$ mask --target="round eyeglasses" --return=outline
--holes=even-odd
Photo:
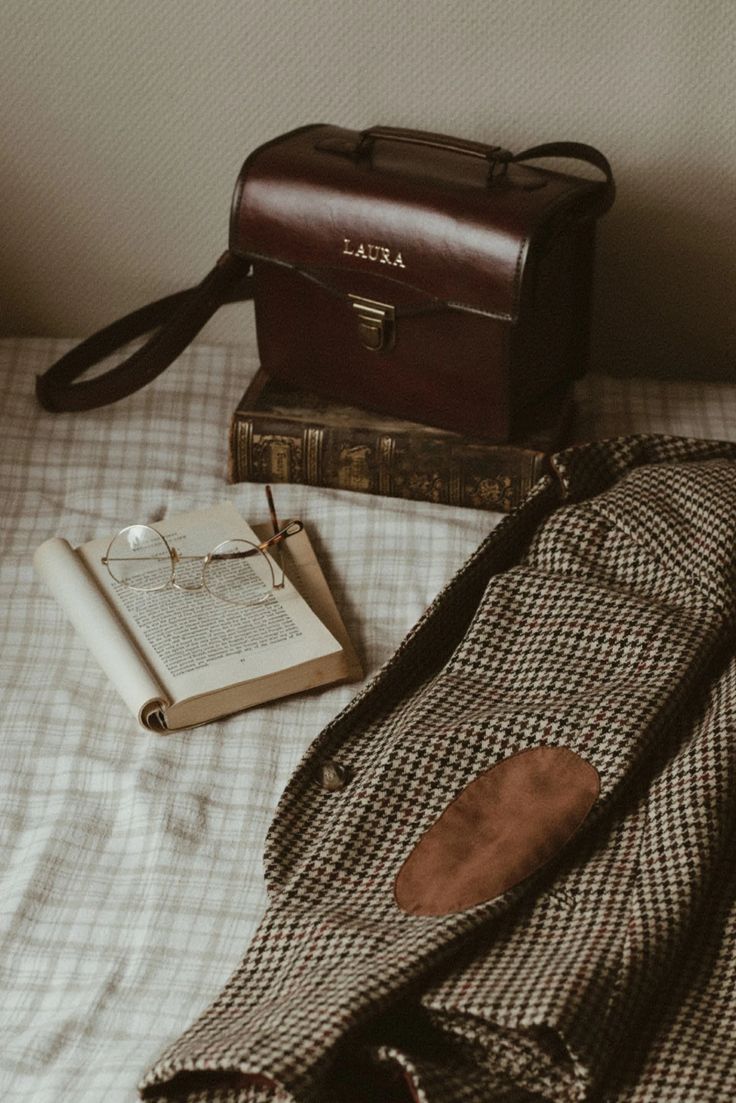
[[[206,555],[182,555],[154,528],[145,524],[134,524],[123,529],[112,539],[102,560],[113,580],[136,591],[152,593],[172,589],[188,592],[203,589],[217,599],[240,606],[258,605],[268,600],[273,590],[282,589],[286,581],[280,558],[280,548],[284,540],[303,530],[302,521],[290,520],[259,545],[244,539],[233,539],[222,542]],[[268,552],[272,548],[279,558],[276,568]]]

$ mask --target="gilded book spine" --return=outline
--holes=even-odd
[[[505,512],[512,510],[547,469],[547,454],[528,447],[465,442],[453,434],[382,432],[366,427],[338,427],[264,415],[236,412],[230,430],[229,481],[298,483]]]

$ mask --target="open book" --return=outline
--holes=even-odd
[[[286,577],[283,589],[274,589],[268,563],[260,553],[252,565],[257,576],[252,585],[263,587],[262,604],[242,606],[222,600],[203,589],[142,592],[114,580],[103,561],[110,539],[94,540],[75,549],[59,537],[46,541],[35,553],[34,565],[142,727],[159,732],[191,727],[281,697],[333,683],[361,679],[362,671],[307,535],[303,529],[280,544]],[[203,555],[223,542],[237,538],[258,543],[272,535],[267,526],[252,530],[230,503],[170,517],[153,525],[182,556]]]

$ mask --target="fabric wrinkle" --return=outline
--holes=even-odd
[[[726,819],[714,812],[730,769],[721,726],[736,707],[736,692],[722,666],[731,641],[736,551],[736,447],[653,436],[598,443],[556,457],[559,484],[548,483],[489,537],[433,605],[371,686],[330,725],[310,748],[284,793],[267,846],[272,903],[241,965],[221,995],[142,1081],[146,1099],[168,1083],[176,1100],[175,1076],[206,1056],[215,1091],[218,1070],[251,1069],[276,1079],[297,1103],[346,1103],[350,1097],[336,1073],[352,1056],[365,1075],[367,1055],[374,1054],[377,1092],[386,1066],[401,1071],[407,1101],[450,1103],[535,1098],[576,1103],[600,1090],[606,1076],[617,1077],[617,1099],[658,1100],[664,1072],[650,1073],[633,1028],[661,1004],[663,985],[672,1003],[670,1024],[693,993],[670,983],[668,971],[676,961],[689,962],[708,893],[722,891],[713,878],[725,851]],[[399,873],[449,808],[461,809],[481,776],[539,748],[579,757],[600,777],[600,794],[574,831],[536,865],[520,861],[521,878],[495,886],[444,914],[404,914],[393,895]],[[436,894],[466,853],[481,867],[495,834],[459,824],[448,859],[429,853],[422,877]],[[337,755],[351,773],[350,785],[330,795],[314,783],[324,755]],[[686,1066],[704,1101],[732,1075],[724,1069],[701,1082],[700,1062]],[[513,799],[530,802],[521,786],[498,812],[526,854]],[[670,1035],[655,1044],[685,1058]]]

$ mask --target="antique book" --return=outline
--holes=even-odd
[[[75,549],[59,536],[46,541],[34,554],[35,567],[143,729],[164,732],[187,728],[281,697],[333,683],[359,680],[363,672],[304,528],[282,542],[274,556],[283,556],[283,568],[257,549],[235,565],[247,579],[249,604],[232,603],[232,576],[220,573],[215,593],[201,587],[202,557],[219,545],[238,548],[255,546],[273,534],[271,528],[248,526],[232,504],[226,503],[207,509],[171,516],[151,526],[130,526],[147,532],[156,541],[160,532],[175,551],[177,587],[143,591],[113,578],[104,560],[110,556],[111,537],[93,540]],[[219,556],[228,570],[227,560],[238,559],[237,555]],[[273,581],[283,579],[283,588],[274,588]],[[179,569],[189,573],[180,580]]]
[[[272,379],[264,369],[259,370],[236,408],[229,429],[228,481],[299,483],[506,512],[514,508],[548,468],[548,455],[559,448],[569,427],[573,409],[571,387],[555,391],[528,411],[520,436],[505,445],[467,439],[460,434],[351,407],[291,388]]]

